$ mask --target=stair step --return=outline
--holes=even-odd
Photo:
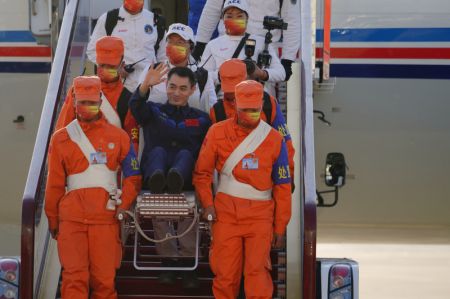
[[[167,298],[178,299],[194,299],[199,298],[210,299],[214,299],[214,296],[185,296],[177,295],[179,296],[163,295],[165,296],[159,295],[118,295],[118,299],[140,299],[138,298],[144,299],[148,298],[157,299],[163,299]]]
[[[163,298],[168,295],[173,296],[188,296],[192,297],[205,296],[212,296],[212,279],[208,279],[200,278],[200,288],[195,290],[187,290],[182,288],[182,280],[178,278],[173,285],[166,285],[160,284],[156,278],[127,277],[118,277],[116,284],[116,287],[119,295],[148,295],[159,296]]]
[[[123,261],[119,270],[117,274],[118,277],[124,276],[143,277],[157,277],[161,271],[147,271],[139,270],[135,269],[132,261]],[[205,263],[200,263],[197,269],[197,273],[199,277],[211,278],[213,275],[210,269],[209,264]],[[138,264],[139,266],[148,267],[160,267],[162,263],[156,262],[143,262]]]

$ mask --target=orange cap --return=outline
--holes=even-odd
[[[235,92],[236,85],[243,81],[247,78],[247,71],[245,63],[241,60],[236,58],[226,60],[220,67],[219,72],[221,83],[221,88],[223,92],[230,93]]]
[[[235,89],[236,107],[245,109],[246,108],[262,108],[263,91],[264,93],[263,85],[256,81],[252,80],[245,80],[238,84]]]
[[[124,54],[124,44],[122,39],[118,37],[110,36],[105,36],[101,38],[96,42],[96,58],[97,64],[119,65],[121,61]]]
[[[101,82],[98,76],[79,76],[74,79],[73,84],[73,88],[76,100],[100,101],[101,86]]]

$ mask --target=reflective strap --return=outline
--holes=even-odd
[[[236,180],[233,174],[229,175],[221,174],[219,180],[219,184],[217,192],[225,193],[225,194],[246,199],[253,200],[259,200],[263,201],[272,199],[272,189],[262,191],[255,188],[251,185],[240,182]]]
[[[84,172],[67,176],[67,192],[77,189],[100,187],[105,189],[108,193],[114,189],[117,189],[117,171],[112,171],[104,164],[90,164],[90,154],[96,152],[89,140],[81,128],[77,119],[74,119],[66,128],[67,131],[70,138],[80,149],[83,153],[89,164],[88,168]]]
[[[234,168],[247,154],[251,154],[258,148],[268,135],[271,131],[272,127],[265,122],[261,120],[258,125],[238,146],[231,154],[225,162],[221,171],[221,174],[231,174]]]
[[[100,108],[100,109],[109,123],[119,128],[122,128],[121,122],[119,116],[116,111],[108,100],[102,92],[102,102]]]
[[[83,131],[77,119],[75,119],[65,127],[71,140],[75,143],[76,143],[83,153],[88,162],[90,161],[90,154],[96,152],[95,148],[94,148],[89,140]]]
[[[261,120],[259,124],[239,145],[231,154],[225,162],[220,175],[217,192],[221,192],[229,195],[252,200],[272,200],[272,189],[265,190],[261,191],[248,184],[243,183],[236,180],[232,172],[234,168],[246,155],[254,152],[266,138],[272,129],[268,124]]]

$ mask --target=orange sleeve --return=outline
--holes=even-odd
[[[59,114],[57,122],[55,127],[55,131],[65,127],[72,121],[74,120],[76,116],[75,112],[74,101],[72,93],[72,86],[69,90],[64,103]]]
[[[204,208],[208,207],[213,205],[213,197],[212,190],[213,176],[215,168],[217,153],[216,143],[214,139],[214,127],[211,127],[208,132],[203,142],[194,171],[193,176],[193,184],[195,187],[196,193]]]
[[[57,131],[56,135],[53,135],[50,145],[48,155],[48,174],[45,195],[45,212],[48,218],[49,222],[49,229],[56,229],[58,226],[58,217],[59,215],[58,210],[59,202],[65,194],[66,178],[66,172],[65,172],[63,159],[59,153],[59,147],[63,144],[58,144],[57,140],[59,135]]]
[[[274,228],[274,232],[278,234],[285,234],[286,228],[291,216],[291,184],[280,184],[278,185],[274,185],[273,190],[273,195],[275,202],[275,207]]]
[[[134,147],[130,141],[129,137],[122,131],[123,137],[121,143],[121,157],[120,155],[121,168],[123,172],[122,189],[122,203],[119,207],[125,210],[128,210],[134,201],[141,190],[141,185],[142,185],[140,172],[138,163],[135,152]]]
[[[284,169],[288,172],[288,158],[287,149],[284,140],[280,139],[280,149],[276,151],[277,157],[273,167],[272,178],[274,184],[272,189],[274,202],[275,202],[274,225],[274,232],[278,234],[284,234],[287,225],[291,216],[291,202],[292,198],[291,193],[291,180],[289,173],[285,174]]]
[[[215,112],[214,107],[215,106],[211,107],[209,112],[210,116],[210,119],[212,123],[213,124],[217,122]]]

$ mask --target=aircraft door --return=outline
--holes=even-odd
[[[29,6],[30,14],[29,12],[30,24],[30,29],[33,35],[36,39],[39,44],[49,44],[50,40],[51,28],[52,4],[52,0],[29,0]]]

